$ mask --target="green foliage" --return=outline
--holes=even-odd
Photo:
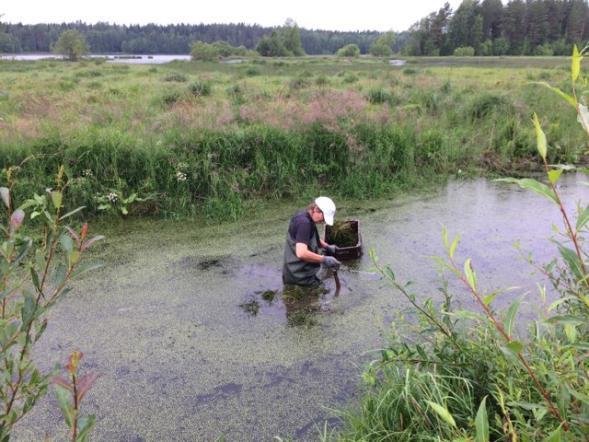
[[[188,88],[191,94],[195,96],[209,96],[211,93],[212,88],[211,87],[210,83],[209,83],[205,81],[194,81],[194,82],[190,84]]]
[[[467,57],[465,56],[471,57],[475,55],[475,49],[472,47],[468,46],[466,47],[458,47],[454,49],[453,55],[456,56]]]
[[[59,38],[53,47],[53,52],[63,55],[70,61],[75,61],[88,52],[88,49],[86,41],[83,35],[78,30],[67,30],[62,32]]]
[[[372,104],[380,104],[385,103],[391,100],[391,94],[383,88],[371,88],[368,93],[368,101]]]
[[[66,423],[70,430],[70,435],[72,442],[84,442],[88,440],[95,423],[95,415],[81,417],[80,414],[81,403],[85,395],[92,387],[98,376],[96,373],[88,373],[82,376],[78,373],[80,361],[83,356],[82,352],[75,351],[69,356],[68,364],[64,367],[67,372],[67,377],[57,376],[52,377],[52,381],[55,386],[56,397]]]
[[[197,61],[212,61],[218,59],[220,54],[217,48],[210,44],[205,43],[201,41],[197,41],[192,44],[190,53],[192,60]]]
[[[337,50],[337,56],[344,57],[358,57],[360,54],[360,49],[358,45],[351,43],[353,44],[348,44]]]
[[[86,262],[82,259],[87,249],[103,237],[89,238],[87,223],[78,232],[66,225],[82,208],[66,211],[64,196],[66,190],[64,168],[59,169],[54,189],[47,189],[44,194],[36,195],[19,205],[13,190],[17,183],[15,179],[20,167],[12,167],[3,170],[3,180],[6,186],[0,188],[0,194],[4,209],[3,224],[1,228],[2,242],[0,249],[0,269],[2,276],[0,306],[0,375],[3,381],[0,385],[0,440],[8,440],[13,427],[29,412],[46,392],[52,373],[42,373],[36,366],[32,357],[34,346],[46,330],[49,310],[68,292],[70,282],[83,273],[94,269],[99,265]],[[23,225],[28,217],[35,237],[26,234]],[[66,406],[66,420],[69,426],[76,418]],[[90,388],[91,382],[77,393],[81,396]],[[87,423],[82,426],[88,434],[92,426]],[[59,402],[63,409],[64,402],[61,398]]]
[[[211,44],[200,41],[196,41],[192,43],[190,54],[193,61],[215,61],[222,57],[239,56],[243,56],[247,55],[247,50],[244,46],[235,47],[224,41],[216,41]]]
[[[275,31],[272,32],[270,36],[266,36],[261,39],[256,47],[256,51],[263,56],[273,57],[294,56],[300,56],[305,55],[301,42],[300,31],[296,23],[288,19],[284,26]]]
[[[486,93],[479,95],[476,95],[472,100],[469,107],[468,112],[470,119],[477,120],[488,117],[493,113],[498,113],[511,114],[513,111],[512,107],[507,98],[501,95]]]
[[[370,252],[374,265],[395,289],[412,305],[417,319],[396,324],[390,343],[364,373],[365,393],[359,409],[346,414],[346,425],[339,435],[323,438],[342,440],[395,440],[402,441],[425,440],[584,440],[589,432],[589,359],[587,355],[587,343],[589,339],[589,273],[586,261],[586,226],[589,221],[589,206],[579,205],[576,224],[561,198],[557,185],[565,166],[548,164],[548,144],[539,118],[534,114],[536,145],[546,176],[547,185],[531,178],[501,180],[515,183],[548,199],[562,218],[563,230],[557,229],[558,239],[554,239],[560,258],[545,265],[536,265],[549,280],[557,299],[548,305],[545,287],[539,282],[538,315],[529,321],[527,334],[518,313],[523,298],[516,298],[505,311],[498,311],[493,302],[501,291],[485,292],[469,257],[462,263],[455,257],[460,237],[451,240],[445,227],[442,236],[446,256],[434,258],[440,269],[447,271],[473,300],[477,309],[455,310],[449,283],[444,280],[442,287],[444,302],[436,306],[431,298],[421,302],[410,284],[400,281],[390,267],[379,263],[375,253]],[[572,66],[573,90],[580,77],[580,53],[575,49]],[[579,105],[579,120],[589,135],[582,110]]]
[[[386,57],[391,56],[393,52],[392,47],[395,42],[395,34],[392,32],[387,32],[377,38],[370,47],[369,51],[373,56],[378,57]]]
[[[184,82],[188,81],[188,77],[184,74],[180,73],[172,73],[168,74],[162,78],[162,81],[167,82]]]

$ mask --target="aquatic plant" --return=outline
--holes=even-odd
[[[498,180],[516,184],[549,200],[561,214],[563,227],[554,242],[560,258],[543,265],[534,264],[551,285],[557,299],[549,304],[546,286],[539,281],[538,303],[541,307],[538,317],[529,323],[527,334],[517,315],[524,298],[515,299],[505,311],[497,311],[494,301],[501,291],[488,292],[481,285],[470,257],[461,262],[457,256],[459,236],[450,239],[447,230],[443,230],[444,256],[435,258],[438,266],[453,275],[479,308],[475,310],[456,310],[452,305],[453,298],[448,283],[443,284],[444,302],[437,307],[430,298],[421,303],[409,284],[399,280],[390,267],[379,263],[374,251],[371,256],[377,269],[414,308],[419,322],[396,325],[389,344],[363,374],[365,393],[359,408],[345,415],[346,427],[340,434],[324,436],[323,440],[478,440],[541,440],[548,441],[585,440],[589,430],[589,365],[589,272],[587,266],[586,236],[589,230],[589,207],[586,202],[579,206],[575,221],[562,199],[557,184],[566,166],[553,165],[547,161],[550,149],[540,119],[534,113],[533,122],[537,148],[545,174],[545,183],[529,178],[519,179],[509,178]],[[550,87],[577,111],[578,120],[589,136],[589,114],[582,95],[577,92],[581,61],[587,48],[580,52],[575,48],[572,60],[572,95]]]
[[[86,251],[102,236],[89,237],[87,223],[77,230],[65,225],[82,207],[66,212],[64,208],[64,197],[67,186],[64,169],[60,168],[53,188],[40,195],[36,194],[19,205],[13,192],[19,167],[5,168],[2,174],[5,186],[0,188],[0,194],[4,209],[2,216],[0,255],[1,291],[0,306],[0,403],[0,440],[7,441],[15,424],[21,420],[46,393],[53,372],[43,373],[38,369],[32,357],[33,348],[42,336],[48,324],[48,312],[68,291],[70,282],[84,273],[97,268],[99,264],[83,260]],[[80,433],[87,434],[93,425],[87,420],[80,425],[75,441],[80,440]],[[24,225],[27,217],[31,221],[29,230]],[[90,388],[90,381],[77,394]],[[66,417],[70,426],[73,421]],[[92,379],[90,375],[81,379]]]
[[[352,222],[348,221],[335,221],[333,226],[329,227],[328,230],[329,242],[333,243],[338,247],[351,247],[355,246],[359,243],[357,232],[352,226]]]

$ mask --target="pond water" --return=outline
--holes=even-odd
[[[90,58],[106,58],[108,63],[133,64],[162,64],[177,60],[184,61],[191,61],[191,56],[187,54],[135,54],[131,55],[117,54],[93,54],[88,56]],[[41,54],[8,54],[0,55],[0,60],[29,61],[34,61],[46,59],[63,59],[63,56],[49,53],[45,53]]]
[[[326,280],[326,291],[298,302],[283,292],[280,273],[284,239],[289,217],[297,208],[288,203],[260,211],[257,217],[234,224],[200,226],[195,222],[128,221],[112,227],[107,240],[94,252],[108,263],[102,270],[77,282],[74,291],[52,311],[48,330],[36,349],[39,364],[47,369],[76,349],[84,351],[83,369],[102,374],[86,398],[83,412],[97,414],[95,441],[213,440],[224,435],[226,440],[254,441],[269,440],[278,435],[299,440],[317,440],[316,431],[327,421],[328,428],[338,424],[331,409],[344,406],[356,396],[362,366],[378,356],[376,350],[384,345],[392,321],[409,308],[405,300],[372,271],[368,256],[341,268],[342,289],[336,297],[333,280]],[[390,201],[339,204],[338,219],[359,218],[366,250],[373,247],[382,263],[391,264],[399,279],[415,281],[414,289],[420,297],[439,299],[439,279],[428,256],[442,254],[441,226],[463,237],[457,253],[460,259],[471,257],[483,288],[518,287],[497,298],[498,305],[508,305],[515,297],[529,292],[523,315],[531,316],[539,303],[530,266],[521,260],[512,245],[517,239],[541,261],[548,261],[556,252],[549,240],[551,223],[559,223],[558,213],[545,199],[515,187],[482,180],[453,182],[429,195]],[[63,423],[55,400],[50,394],[20,425],[14,440],[41,440],[45,434],[63,435]],[[582,175],[567,175],[560,186],[571,205],[589,195]],[[467,292],[457,288],[454,292],[459,305],[474,306]]]

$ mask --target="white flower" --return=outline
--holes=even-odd
[[[117,201],[118,197],[116,193],[115,192],[111,192],[107,195],[107,199],[108,199],[110,203],[115,203]]]
[[[93,175],[93,173],[91,169],[86,169],[82,171],[82,175],[86,177],[92,177]]]
[[[183,182],[187,180],[187,176],[186,173],[179,171],[177,171],[176,174],[176,178],[178,182]]]

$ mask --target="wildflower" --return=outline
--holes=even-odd
[[[179,171],[177,171],[176,174],[176,178],[178,182],[183,182],[187,180],[187,176],[186,173]]]
[[[110,192],[107,196],[108,201],[111,203],[115,203],[118,199],[118,197],[116,193],[114,192]]]
[[[82,171],[82,175],[85,177],[93,177],[93,173],[91,169],[86,169]]]

